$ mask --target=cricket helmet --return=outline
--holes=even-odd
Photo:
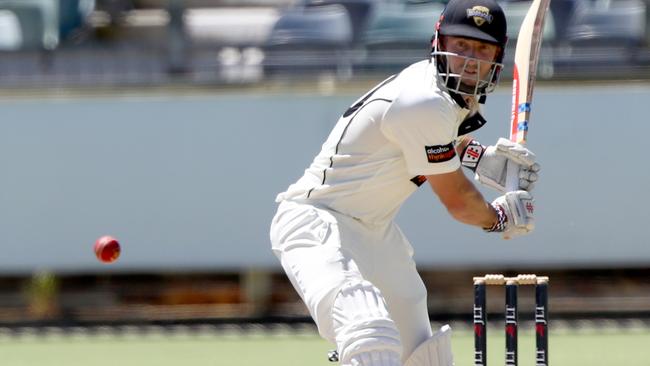
[[[503,65],[504,50],[507,42],[507,24],[505,15],[502,9],[495,0],[451,0],[442,12],[436,26],[435,33],[432,40],[432,48],[431,55],[434,59],[437,67],[439,84],[448,90],[461,94],[481,97],[494,90],[498,82]],[[481,60],[460,55],[446,51],[440,36],[451,36],[462,37],[481,41],[497,45],[499,50],[495,60]],[[483,79],[477,74],[472,85],[462,82],[469,79],[464,73],[467,62],[475,62],[479,64],[489,63],[491,66],[489,74]],[[449,57],[459,57],[465,59],[465,66],[461,72],[454,73],[450,68]]]

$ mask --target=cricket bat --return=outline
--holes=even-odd
[[[530,120],[532,98],[543,31],[545,16],[549,8],[550,0],[533,0],[520,28],[515,49],[513,77],[512,104],[510,131],[510,141],[526,144]],[[506,179],[506,187],[509,192],[518,189],[518,169],[508,169],[508,175]],[[515,164],[509,162],[509,168],[516,168]]]

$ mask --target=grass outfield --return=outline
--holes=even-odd
[[[0,363],[4,366],[115,366],[175,366],[182,365],[255,366],[331,366],[336,365],[326,360],[326,352],[332,347],[309,330],[296,333],[245,332],[221,334],[213,332],[166,332],[134,332],[118,335],[107,333],[38,336],[34,335],[0,336]],[[580,331],[571,330],[551,333],[549,359],[551,365],[583,366],[609,366],[613,365],[650,366],[650,328],[629,330],[606,329],[602,330],[589,329]],[[473,334],[466,329],[454,332],[453,338],[456,366],[471,366],[473,359]],[[519,342],[519,364],[523,366],[534,366],[533,354],[534,338],[522,327]],[[504,365],[504,347],[503,338],[496,329],[489,334],[489,365]]]

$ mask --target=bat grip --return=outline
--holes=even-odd
[[[507,163],[506,189],[507,193],[508,192],[519,190],[519,165],[511,160],[508,160]]]

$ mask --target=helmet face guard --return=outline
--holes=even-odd
[[[496,88],[503,66],[504,51],[507,41],[507,29],[505,13],[496,0],[450,0],[441,14],[439,20],[436,25],[431,52],[431,56],[435,61],[438,73],[438,83],[441,88],[464,95],[482,97],[491,92]],[[476,59],[447,51],[440,39],[440,35],[467,38],[496,45],[500,48],[494,60]],[[485,65],[489,65],[489,71],[486,75],[480,76],[480,69],[486,69]],[[467,73],[470,65],[478,68],[476,74]],[[455,65],[453,71],[450,65]],[[462,64],[459,60],[463,60]]]
[[[473,96],[478,98],[494,91],[498,83],[503,66],[502,60],[503,56],[503,50],[500,50],[498,55],[494,61],[485,60],[464,56],[454,53],[441,50],[440,47],[441,42],[438,38],[438,31],[434,38],[433,48],[431,55],[435,60],[437,71],[438,84],[445,89],[462,95]],[[469,63],[476,65],[476,70],[481,70],[482,66],[490,64],[490,71],[483,77],[478,71],[473,75],[466,73]],[[463,59],[463,67],[459,70],[452,70],[450,65],[454,59]]]

